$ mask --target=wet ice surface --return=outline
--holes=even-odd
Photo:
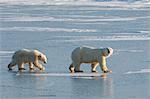
[[[134,2],[98,2],[98,1],[79,3],[79,0],[65,4],[65,2],[48,2],[47,0],[43,0],[39,2],[29,1],[24,0],[24,2],[8,2],[13,0],[1,0],[0,11],[0,47],[0,93],[1,99],[49,99],[49,98],[56,99],[79,99],[83,98],[90,99],[99,99],[97,98],[106,99],[149,99],[150,87],[150,55],[149,51],[150,37],[150,25],[149,21],[150,15],[149,4],[146,0]],[[68,68],[71,62],[70,55],[74,48],[82,45],[86,46],[103,47],[110,47],[114,48],[114,54],[107,60],[108,67],[114,72],[107,75],[107,78],[97,77],[83,77],[61,76],[51,76],[31,75],[28,73],[28,66],[26,66],[26,73],[30,75],[16,75],[17,68],[13,72],[7,71],[7,66],[11,59],[13,52],[19,49],[26,48],[39,50],[46,54],[48,58],[48,64],[45,65],[46,69],[45,73],[63,73],[68,74]],[[86,72],[90,72],[90,66],[84,63],[80,68]],[[100,74],[101,72],[100,67],[97,67]],[[106,4],[108,6],[102,6]]]

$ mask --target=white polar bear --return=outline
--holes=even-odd
[[[45,63],[47,63],[47,59],[46,55],[45,55],[37,50],[30,50],[26,49],[23,49],[16,51],[12,57],[12,59],[9,65],[8,66],[9,70],[12,70],[12,66],[13,67],[16,65],[18,65],[18,70],[25,70],[24,68],[24,64],[28,63],[29,64],[29,68],[30,70],[34,70],[34,67],[35,66],[41,70],[44,71],[45,69],[45,67],[44,67],[38,62],[39,60]],[[34,66],[32,65],[34,64]]]
[[[69,68],[70,72],[82,72],[84,71],[80,70],[80,67],[81,63],[90,63],[91,65],[91,71],[93,72],[97,72],[96,69],[97,66],[100,65],[101,69],[104,73],[111,72],[111,70],[108,70],[108,69],[106,65],[106,58],[110,56],[111,54],[112,56],[113,50],[113,49],[109,47],[107,48],[101,48],[85,47],[77,47],[77,48],[73,50],[71,57],[72,59],[72,63]]]

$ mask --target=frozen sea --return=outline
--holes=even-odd
[[[0,0],[0,99],[150,99],[150,0]],[[27,75],[17,75],[17,69],[13,70],[12,72],[8,71],[7,66],[9,64],[12,55],[16,50],[24,48],[33,49],[37,49],[46,54],[48,58],[48,63],[45,65],[46,69],[45,73],[69,73],[68,68],[71,62],[70,56],[73,49],[79,46],[108,47],[112,47],[114,49],[114,53],[111,57],[107,59],[107,65],[113,72],[112,74],[108,74],[106,78],[98,77],[79,77],[65,76],[31,75],[28,72],[28,66],[25,66]],[[82,64],[81,69],[90,74],[90,66],[87,64]],[[100,74],[101,72],[100,67],[96,67]]]

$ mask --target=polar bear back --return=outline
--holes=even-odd
[[[98,57],[101,56],[101,49],[99,49],[92,47],[78,47],[74,50],[73,50],[72,54],[71,58],[72,56],[72,60],[80,60],[81,64],[83,61],[83,63],[98,62]]]
[[[33,62],[35,60],[36,54],[37,56],[40,55],[40,52],[36,50],[34,50],[22,49],[17,51],[16,51],[13,56],[12,58],[14,61],[22,63],[22,62],[26,63],[27,62]]]

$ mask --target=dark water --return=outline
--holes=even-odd
[[[90,99],[139,99],[149,99],[150,87],[150,75],[149,77],[150,69],[150,55],[149,51],[150,47],[150,25],[149,20],[150,16],[149,1],[133,0],[129,1],[119,0],[122,2],[114,2],[110,0],[110,2],[102,2],[101,0],[97,0],[90,2],[72,2],[68,4],[61,2],[49,2],[45,0],[38,3],[33,1],[16,2],[12,2],[16,5],[2,0],[0,3],[0,74],[0,93],[1,99],[72,99],[79,99],[83,98]],[[70,55],[74,47],[83,46],[106,47],[110,47],[114,48],[114,55],[107,59],[107,64],[110,69],[112,69],[113,73],[107,75],[107,78],[97,77],[65,77],[43,76],[20,75],[16,75],[17,68],[13,72],[7,71],[7,66],[11,59],[13,52],[19,49],[25,48],[32,49],[37,49],[46,54],[48,58],[48,62],[45,66],[48,73],[69,73],[68,68],[71,62]],[[80,68],[86,72],[90,72],[90,66],[84,63]],[[26,66],[26,73],[28,70],[28,66]],[[97,70],[101,73],[99,66]],[[29,5],[30,3],[34,5]]]

